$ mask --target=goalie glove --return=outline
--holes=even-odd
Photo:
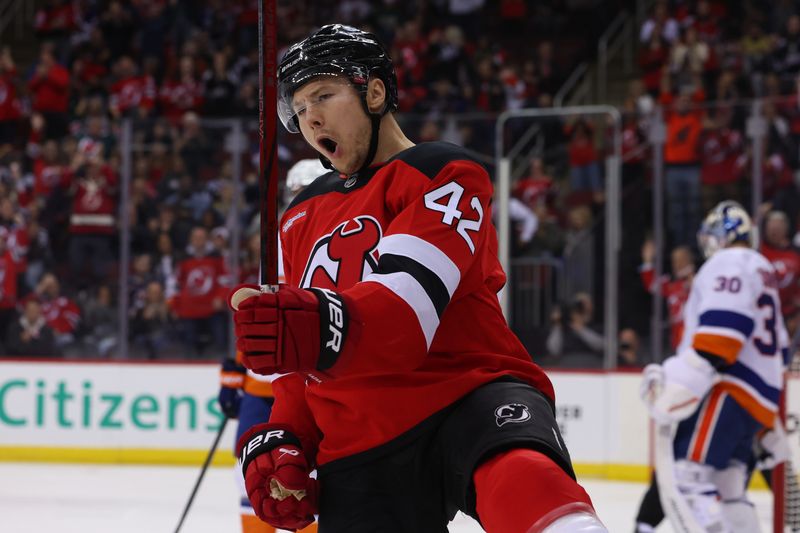
[[[789,459],[791,454],[788,438],[782,425],[781,421],[776,419],[775,425],[772,429],[766,430],[759,435],[759,439],[756,446],[756,454],[757,460],[756,467],[760,470],[770,470]]]
[[[249,500],[257,516],[263,521],[277,528],[291,530],[301,529],[314,521],[314,514],[318,512],[318,480],[309,477],[310,470],[309,463],[299,440],[287,426],[266,423],[253,426],[237,442],[237,453]]]
[[[284,373],[299,371],[327,370],[336,363],[343,350],[348,327],[348,313],[342,296],[334,291],[319,289],[304,290],[281,284],[276,292],[263,292],[255,285],[242,285],[231,293],[229,304],[234,313],[235,332],[237,339],[237,349],[241,352],[243,365],[260,374]]]
[[[663,372],[663,382],[649,402],[646,401],[651,417],[661,424],[670,424],[687,418],[697,409],[698,405],[718,379],[718,374],[711,364],[693,350],[688,350],[680,354],[673,356],[664,361],[662,366]]]

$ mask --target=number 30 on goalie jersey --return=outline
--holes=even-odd
[[[762,255],[752,249],[734,247],[718,251],[703,265],[695,279],[684,312],[685,330],[679,351],[690,347],[701,353],[711,354],[723,360],[725,365],[720,371],[721,382],[719,386],[724,389],[757,420],[768,427],[772,427],[783,382],[783,370],[788,354],[788,336],[780,312],[780,303],[774,268]]]

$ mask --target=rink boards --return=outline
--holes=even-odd
[[[216,402],[218,387],[218,364],[31,362],[0,360],[0,461],[35,461],[160,464],[201,464],[223,419]],[[640,374],[633,372],[574,371],[549,371],[557,396],[557,418],[579,475],[622,480],[645,480],[649,474],[650,454],[650,426],[645,409],[638,397]],[[793,377],[789,381],[787,429],[795,451],[800,457],[800,379]],[[216,464],[231,464],[235,424],[229,424],[215,459]]]

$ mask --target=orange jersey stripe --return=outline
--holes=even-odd
[[[275,528],[268,524],[261,521],[256,515],[242,514],[241,515],[242,533],[275,533]]]
[[[716,386],[729,393],[731,397],[759,422],[767,428],[773,428],[775,420],[775,413],[762,405],[756,400],[744,389],[734,383],[728,382],[722,382]]]
[[[704,411],[699,418],[696,434],[692,448],[689,454],[690,460],[697,462],[703,462],[705,451],[710,435],[712,424],[717,414],[718,406],[722,400],[722,391],[718,388],[714,388],[710,394],[704,407]]]
[[[272,397],[274,396],[271,382],[254,379],[246,375],[243,390],[249,394],[260,397]]]
[[[696,351],[709,353],[715,355],[724,359],[727,363],[731,364],[736,361],[737,356],[743,345],[739,340],[733,338],[707,333],[695,333],[693,340],[693,347]]]

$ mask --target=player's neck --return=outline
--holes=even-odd
[[[387,114],[382,119],[379,134],[379,144],[374,158],[372,163],[381,163],[386,161],[400,152],[414,146],[414,143],[408,139],[398,124],[393,115]]]

